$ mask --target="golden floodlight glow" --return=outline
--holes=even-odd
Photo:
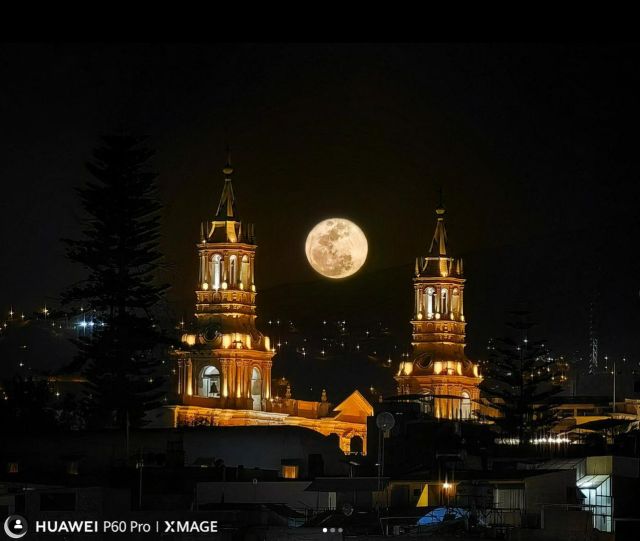
[[[358,271],[366,261],[368,250],[368,243],[364,232],[354,223],[349,220],[341,218],[330,218],[318,223],[308,234],[305,245],[305,253],[310,264],[315,271],[326,277],[334,279],[344,278],[352,275]]]
[[[182,335],[181,341],[189,346],[194,346],[196,342],[196,335],[194,334],[186,334],[186,333]]]

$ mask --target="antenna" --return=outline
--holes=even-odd
[[[594,302],[592,301],[590,305],[590,320],[589,324],[590,346],[589,371],[589,374],[593,374],[597,371],[598,365],[598,338],[596,330],[594,307]]]
[[[600,292],[601,282],[599,278],[601,271],[601,266],[600,261],[596,259],[592,268],[593,274],[593,278],[591,282],[591,298],[589,314],[589,347],[590,353],[589,358],[588,373],[593,374],[598,371],[599,351],[598,324],[598,319],[600,303]],[[599,238],[598,246],[603,247],[604,243]]]

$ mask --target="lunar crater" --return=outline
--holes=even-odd
[[[316,271],[324,276],[337,279],[352,275],[360,269],[366,260],[368,249],[368,245],[366,237],[361,229],[351,221],[340,218],[331,218],[318,223],[307,236],[305,248],[307,258],[310,264]]]

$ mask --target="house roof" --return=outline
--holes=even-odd
[[[356,390],[333,409],[336,412],[349,414],[347,413],[354,410],[362,415],[367,417],[373,415],[373,407],[359,391]]]

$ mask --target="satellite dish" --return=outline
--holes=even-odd
[[[385,432],[390,430],[394,427],[395,423],[395,419],[393,415],[389,412],[383,412],[378,414],[376,418],[376,424],[379,429],[385,431]]]
[[[344,502],[341,507],[341,509],[342,513],[346,516],[351,516],[352,514],[354,509],[352,504],[348,502]]]

